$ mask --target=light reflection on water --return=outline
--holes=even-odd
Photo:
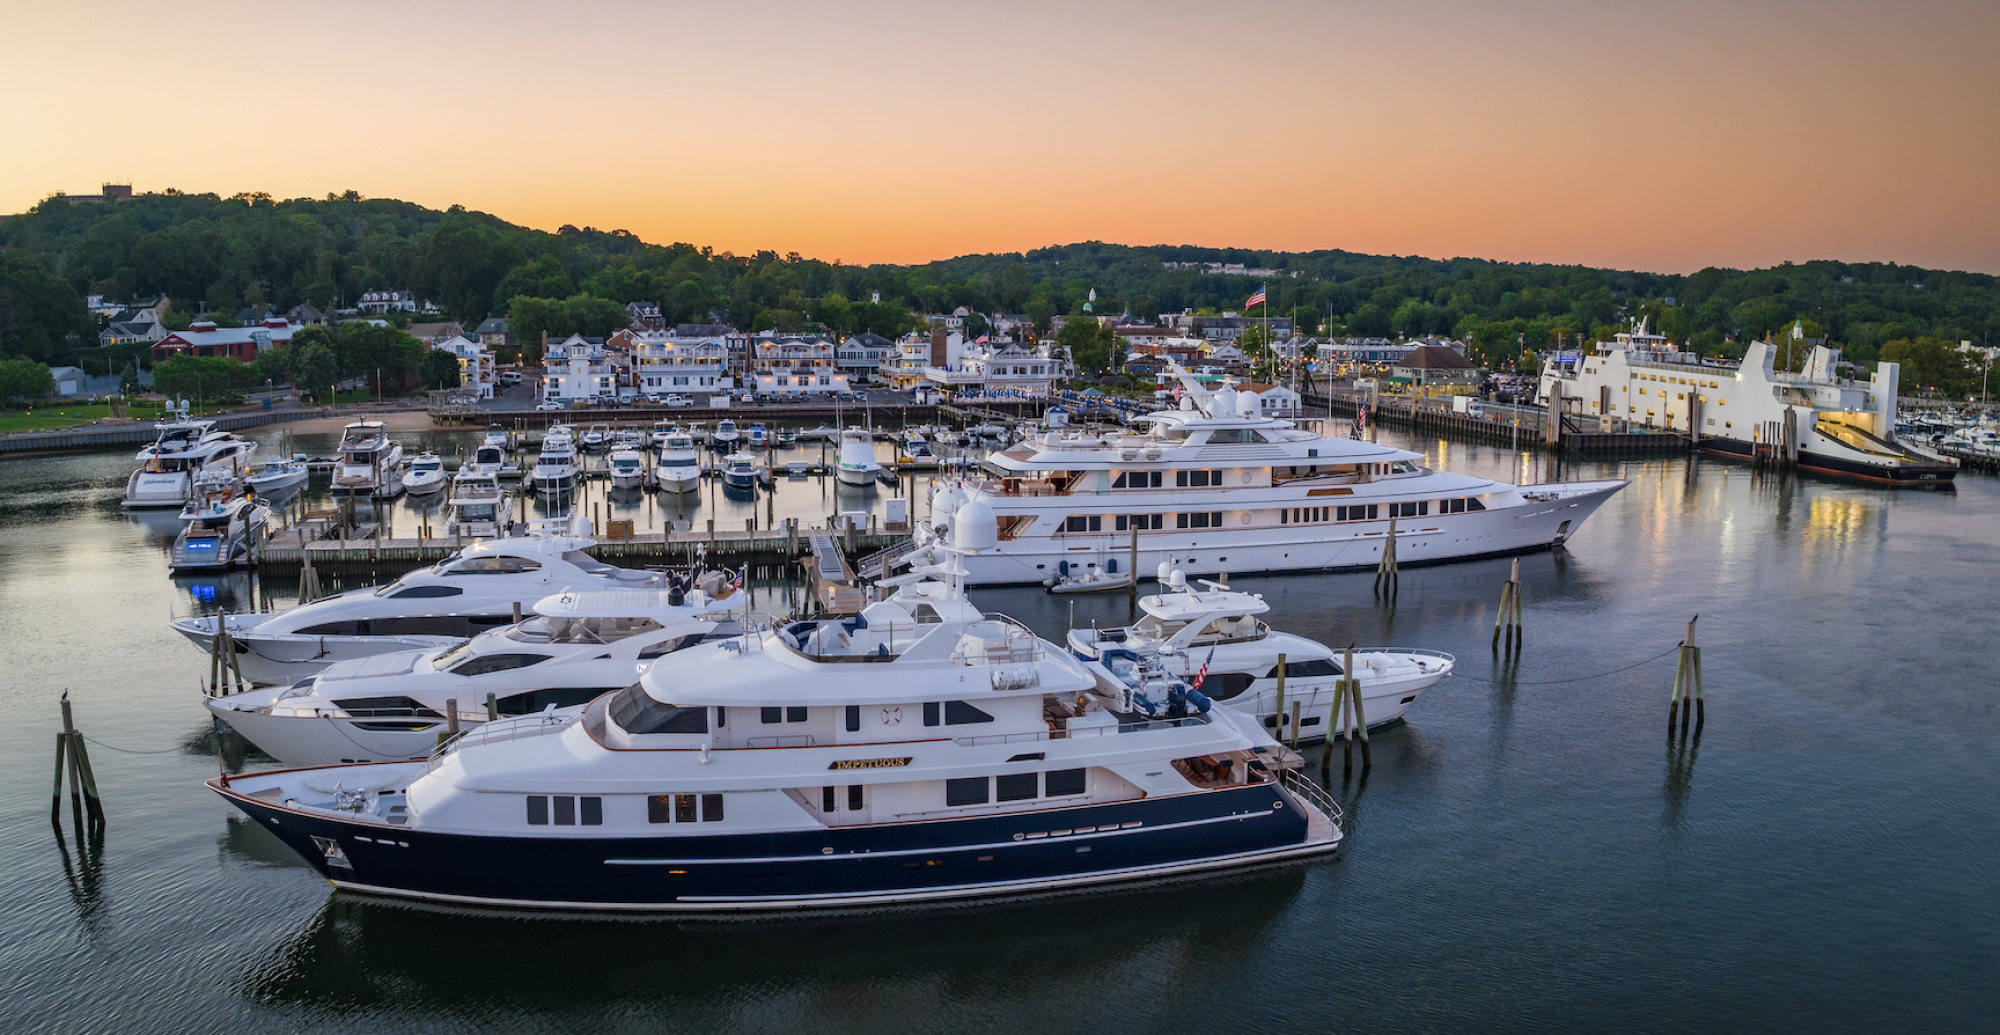
[[[205,659],[164,627],[170,613],[288,601],[296,589],[275,576],[168,579],[163,564],[177,521],[118,508],[130,452],[0,463],[0,609],[11,621],[0,681],[0,901],[0,1030],[524,1030],[1154,1031],[1355,1026],[1388,1030],[1972,1029],[1984,1020],[2000,958],[2000,771],[1989,748],[2000,728],[1987,670],[1994,655],[1990,591],[2000,577],[2000,488],[1972,477],[1952,493],[1894,493],[1677,458],[1597,465],[1427,438],[1420,449],[1476,474],[1632,478],[1562,552],[1523,557],[1527,644],[1518,661],[1496,659],[1487,646],[1507,559],[1407,570],[1393,604],[1373,599],[1369,574],[1237,579],[1272,603],[1271,624],[1341,644],[1406,644],[1455,652],[1459,672],[1373,742],[1377,764],[1365,782],[1333,780],[1353,836],[1338,860],[1154,887],[988,905],[726,922],[621,922],[440,913],[335,896],[283,847],[199,786],[216,769],[270,764],[210,727],[197,704]],[[46,808],[57,691],[70,687],[111,816],[103,853],[55,848]],[[1672,659],[1625,668],[1672,647],[1697,611],[1710,708],[1701,743],[1672,745],[1662,736]],[[1058,635],[1073,600],[1015,587],[976,593],[979,602]],[[780,485],[775,513],[820,521],[836,499],[814,483]],[[1125,621],[1124,598],[1074,598],[1078,623]]]

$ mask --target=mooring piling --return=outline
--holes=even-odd
[[[1691,719],[1694,732],[1698,735],[1705,720],[1705,704],[1702,693],[1703,683],[1701,669],[1700,649],[1695,643],[1697,615],[1689,620],[1685,638],[1680,645],[1674,682],[1670,695],[1668,731],[1670,740],[1675,736],[1677,724],[1680,736],[1687,737]]]
[[[1503,627],[1506,633],[1506,642],[1509,653],[1518,651],[1522,645],[1520,562],[1516,557],[1512,563],[1510,578],[1503,586],[1499,608],[1496,614],[1493,638],[1493,649],[1499,650]]]
[[[1284,739],[1284,724],[1286,720],[1286,698],[1285,700],[1287,655],[1281,652],[1277,659],[1275,683],[1274,730],[1277,739],[1282,743]]]
[[[1351,689],[1349,696],[1354,718],[1354,722],[1350,736],[1358,735],[1361,743],[1362,765],[1364,774],[1372,768],[1372,754],[1359,680],[1352,677],[1353,667],[1352,663],[1353,645],[1350,644],[1345,656]]]
[[[52,820],[60,833],[60,795],[62,781],[66,773],[70,791],[74,827],[80,840],[89,833],[101,831],[104,824],[104,815],[92,771],[89,767],[81,736],[75,728],[71,703],[66,689],[59,700],[63,729],[58,736],[56,799],[52,804]]]
[[[1397,543],[1396,518],[1392,515],[1387,535],[1384,542],[1376,576],[1374,589],[1378,596],[1383,595],[1386,587],[1388,597],[1394,598],[1399,588],[1399,575],[1396,551]]]

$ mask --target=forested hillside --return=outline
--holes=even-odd
[[[669,322],[706,322],[712,312],[738,328],[895,333],[916,324],[913,314],[966,306],[977,312],[1028,313],[1044,327],[1053,315],[1076,311],[1093,288],[1098,314],[1237,310],[1260,283],[1268,283],[1273,316],[1297,314],[1303,331],[1373,336],[1446,334],[1469,339],[1486,363],[1501,365],[1528,351],[1589,340],[1641,315],[1704,354],[1740,354],[1741,343],[1804,319],[1811,336],[1828,336],[1858,361],[1896,357],[1912,367],[1905,381],[1963,387],[1976,368],[1956,342],[2000,339],[2000,289],[1992,276],[1871,263],[1812,262],[1754,271],[1707,269],[1687,276],[1477,260],[1371,256],[1339,251],[1286,253],[1176,246],[1068,245],[1012,254],[969,255],[916,266],[840,266],[791,254],[732,255],[689,244],[650,245],[627,232],[568,227],[548,234],[457,207],[441,212],[398,201],[347,196],[279,201],[263,195],[219,196],[168,191],[112,205],[75,205],[54,198],[0,226],[0,356],[107,366],[81,297],[88,292],[123,299],[165,291],[184,318],[200,307],[225,315],[252,304],[337,306],[373,289],[409,288],[463,321],[511,315],[517,335],[532,340],[541,329],[602,331],[623,321],[613,302],[657,301]],[[1168,263],[1233,262],[1279,271],[1265,280],[1164,266]]]

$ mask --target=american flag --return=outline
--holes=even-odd
[[[981,334],[976,340],[976,344],[983,344],[988,343],[989,337],[987,334]]]
[[[1203,684],[1216,648],[1212,646],[1208,655],[1200,666],[1190,685],[1192,690],[1199,690]]]
[[[1247,300],[1244,307],[1246,309],[1265,304],[1267,299],[1266,289],[1260,286],[1260,289]]]
[[[1351,427],[1350,437],[1357,440],[1362,438],[1364,433],[1367,419],[1367,407],[1365,403],[1358,408],[1356,417]]]
[[[738,571],[734,574],[730,584],[732,589],[740,589],[744,584],[747,571],[747,567],[740,567]]]

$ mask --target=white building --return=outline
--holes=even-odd
[[[439,311],[431,302],[418,300],[412,291],[404,289],[385,291],[374,291],[363,293],[356,307],[360,312],[379,315],[394,311],[418,313],[435,313]]]
[[[928,383],[963,396],[985,395],[1043,397],[1050,393],[1056,376],[1056,361],[1045,352],[1010,343],[990,345],[975,344],[961,350],[955,361],[943,366],[927,365],[924,369],[924,378]]]
[[[837,366],[847,374],[851,383],[860,384],[874,380],[883,363],[897,352],[896,343],[875,333],[865,331],[850,337],[836,346],[835,352]]]
[[[897,390],[907,390],[927,383],[929,369],[955,367],[965,348],[963,336],[935,326],[927,332],[911,332],[896,342],[895,351],[885,357],[878,371],[878,380],[887,382]]]
[[[601,395],[614,395],[617,390],[616,371],[601,339],[587,338],[574,334],[560,342],[551,342],[543,355],[542,399],[564,402],[592,399]]]
[[[1254,381],[1238,385],[1239,401],[1243,394],[1254,393],[1257,401],[1257,411],[1260,416],[1281,419],[1295,419],[1301,414],[1301,399],[1300,394],[1288,388]]]
[[[478,338],[462,334],[447,339],[433,346],[436,350],[449,352],[459,360],[461,379],[461,389],[474,394],[477,399],[490,399],[494,397],[498,380],[497,364],[493,353]]]
[[[681,337],[674,331],[627,331],[615,337],[623,341],[631,359],[632,378],[639,392],[649,395],[674,393],[688,394],[730,391],[736,383],[729,369],[730,349],[720,336]]]
[[[848,391],[850,386],[849,374],[838,365],[834,343],[823,337],[757,340],[751,347],[751,376],[755,390],[764,394],[813,394]]]

